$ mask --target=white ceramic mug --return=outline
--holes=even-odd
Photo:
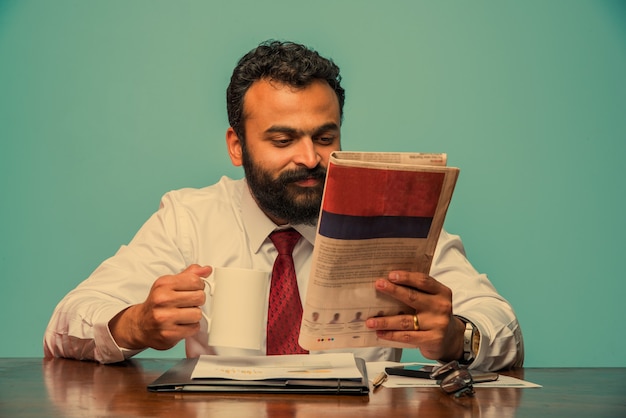
[[[210,277],[204,280],[207,285],[205,290],[209,292],[211,299],[210,318],[205,316],[208,323],[209,345],[221,347],[233,347],[257,350],[261,349],[262,334],[265,328],[264,322],[266,306],[266,298],[270,281],[270,272],[237,268],[215,267]]]

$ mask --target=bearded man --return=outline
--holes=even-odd
[[[231,163],[244,168],[245,178],[237,180],[224,177],[216,184],[200,189],[185,189],[169,192],[162,199],[159,210],[144,224],[130,243],[101,265],[58,304],[47,327],[44,339],[44,355],[94,360],[103,363],[120,362],[148,348],[163,350],[171,348],[184,338],[188,358],[205,354],[234,355],[266,355],[272,339],[282,339],[268,333],[259,340],[259,350],[210,346],[208,342],[211,296],[206,296],[204,279],[210,275],[215,266],[271,271],[278,253],[270,236],[276,231],[295,231],[299,234],[292,255],[297,285],[296,297],[300,305],[306,291],[326,170],[331,152],[341,149],[341,128],[345,95],[337,65],[308,47],[291,42],[267,41],[242,57],[233,72],[227,91],[227,108],[230,126],[226,133],[226,143]],[[458,360],[473,367],[493,370],[522,365],[523,343],[521,331],[512,308],[496,291],[485,275],[477,273],[467,260],[459,237],[442,231],[429,275],[412,272],[396,271],[376,281],[376,289],[414,307],[418,315],[401,315],[367,318],[364,324],[382,339],[413,344],[426,358],[442,361]],[[368,361],[399,360],[402,350],[388,347],[345,349]],[[269,299],[268,293],[254,296]],[[419,315],[419,327],[413,325]]]

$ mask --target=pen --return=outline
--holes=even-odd
[[[388,376],[386,372],[384,371],[380,373],[379,373],[377,377],[373,379],[372,384],[374,389],[378,388],[380,386],[387,380]]]

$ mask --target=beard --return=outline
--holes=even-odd
[[[260,208],[268,214],[292,224],[299,224],[316,225],[320,209],[326,173],[326,169],[320,165],[312,169],[306,168],[284,171],[275,180],[270,173],[254,162],[244,146],[242,154],[242,163],[247,181],[251,192]],[[313,187],[299,187],[295,182],[312,178],[321,180],[319,184]]]

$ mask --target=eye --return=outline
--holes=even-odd
[[[290,144],[291,144],[292,140],[290,139],[274,139],[272,141],[276,147],[285,147]]]
[[[271,141],[274,146],[279,147],[283,147],[287,146],[293,142],[293,138],[284,137],[281,137],[277,138],[273,138]]]
[[[334,143],[336,138],[334,135],[321,135],[315,140],[319,143],[325,145],[329,145]]]

